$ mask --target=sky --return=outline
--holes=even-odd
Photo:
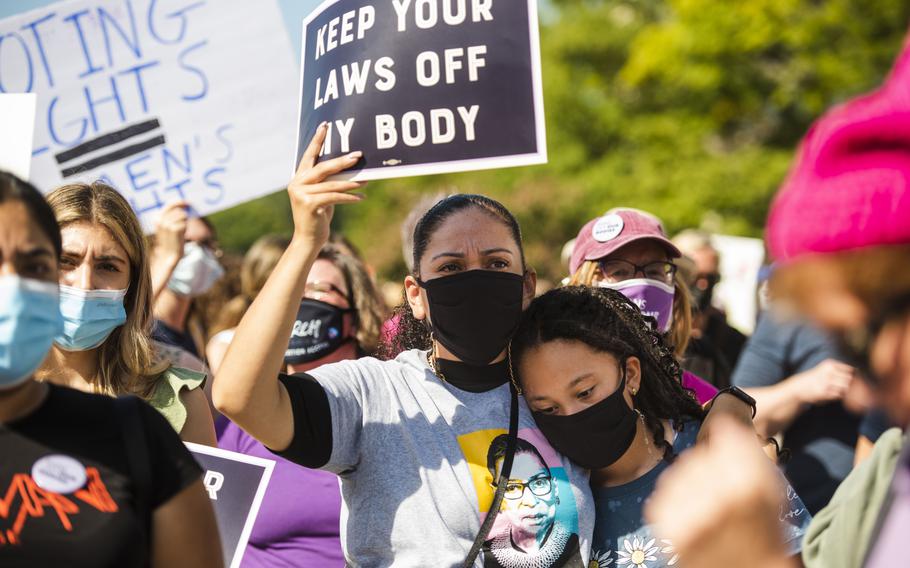
[[[285,26],[288,32],[291,42],[294,47],[295,58],[299,61],[300,53],[300,43],[303,18],[320,3],[320,0],[276,0],[284,16]],[[0,0],[0,19],[37,8],[60,2],[60,0]],[[259,3],[265,0],[254,0]]]

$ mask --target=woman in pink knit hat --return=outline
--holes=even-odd
[[[771,281],[774,294],[832,332],[866,380],[865,384],[903,431],[910,423],[910,40],[881,89],[832,110],[810,130],[800,148],[794,167],[773,203],[767,226],[768,248],[780,267]],[[790,567],[771,521],[778,510],[767,469],[738,442],[746,436],[730,424],[716,430],[716,444],[694,451],[666,478],[663,489],[651,504],[650,515],[675,542],[690,566]],[[900,430],[880,439],[872,456],[846,479],[828,506],[813,521],[804,547],[803,564],[828,568],[906,566],[906,537],[910,532],[910,445],[902,446]],[[693,502],[698,504],[697,516],[693,516]]]

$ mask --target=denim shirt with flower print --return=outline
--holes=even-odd
[[[654,536],[643,518],[644,506],[655,487],[658,479],[668,466],[664,461],[643,476],[624,485],[611,487],[593,487],[596,516],[591,560],[589,566],[593,568],[656,568],[685,566],[685,562],[676,552],[672,542]],[[794,490],[787,484],[786,502],[780,513],[780,518],[789,550],[794,555],[801,551],[802,538],[812,517]],[[680,454],[695,444],[700,425],[696,420],[684,423],[673,443],[675,453]]]

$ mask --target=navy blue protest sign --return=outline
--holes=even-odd
[[[220,535],[225,567],[234,568],[239,567],[245,550],[274,466],[274,461],[192,443],[186,443],[196,460],[205,471],[203,483],[214,508]]]
[[[327,121],[329,128],[321,154],[323,160],[359,150],[365,154],[355,168],[337,177],[363,180],[545,163],[547,158],[542,97],[536,0],[327,0],[303,21],[300,108],[297,154],[299,160],[320,123]]]
[[[31,153],[31,181],[45,192],[69,182],[107,181],[126,197],[146,227],[152,226],[162,208],[171,200],[187,199],[200,214],[207,214],[271,192],[287,183],[287,163],[294,158],[297,71],[277,0],[67,0],[0,20],[0,93],[36,93],[37,109]]]

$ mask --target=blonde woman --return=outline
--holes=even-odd
[[[290,241],[289,239],[280,235],[265,235],[257,240],[250,248],[244,257],[240,273],[241,293],[229,301],[224,307],[220,316],[212,328],[211,335],[205,350],[208,364],[214,375],[233,337],[233,331],[265,283]]]
[[[158,355],[150,338],[152,301],[148,253],[139,221],[126,200],[113,188],[100,182],[65,185],[52,192],[48,200],[61,227],[63,246],[59,278],[64,327],[37,376],[50,382],[84,391],[111,395],[134,394],[144,399],[164,415],[183,440],[210,445],[216,445],[210,409],[201,388],[205,374],[171,366],[168,360]]]

